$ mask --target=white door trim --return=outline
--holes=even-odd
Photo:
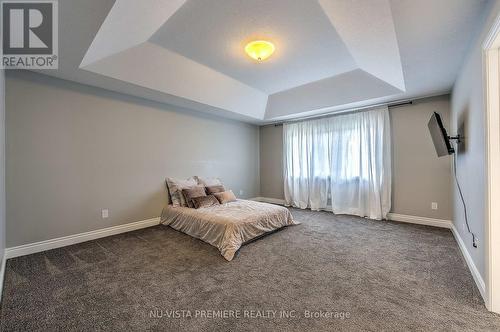
[[[486,168],[487,179],[486,184],[486,219],[485,236],[486,244],[485,248],[486,252],[486,305],[489,310],[500,313],[500,203],[500,159],[500,68],[499,64],[500,58],[499,54],[500,42],[500,14],[496,19],[488,35],[483,44],[483,55],[485,91],[485,106],[486,110],[485,114]]]

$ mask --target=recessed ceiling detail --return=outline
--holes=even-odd
[[[140,44],[149,39],[171,15],[172,15],[184,4],[186,0],[171,0],[167,1],[155,0],[140,1],[128,0],[117,0],[109,13],[84,57],[80,66],[82,67]]]
[[[84,69],[122,81],[128,82],[145,88],[162,92],[171,95],[183,98],[209,106],[241,114],[245,116],[263,118],[268,96],[264,93],[212,69],[152,43],[146,42],[86,66]],[[141,65],[136,65],[139,60]]]
[[[93,39],[79,59],[79,71],[66,75],[60,70],[52,75],[77,80],[79,76],[84,83],[95,81],[104,86],[115,85],[124,91],[137,91],[141,95],[177,105],[196,105],[195,110],[219,113],[228,113],[258,122],[294,117],[399,98],[447,92],[451,87],[471,34],[486,1],[452,0],[419,0],[418,3],[387,0],[298,0],[237,0],[231,1],[209,0],[116,0]],[[265,61],[265,65],[257,65],[241,52],[251,40],[271,40],[276,46],[274,54]],[[77,16],[79,1],[69,0],[61,5],[63,12],[72,6]],[[99,0],[87,0],[99,7]],[[426,49],[427,45],[435,45],[435,50]],[[429,30],[422,35],[421,29]]]
[[[405,85],[399,49],[389,0],[353,0],[349,1],[337,0],[318,0],[329,19],[343,40],[360,69],[365,71],[392,85],[401,91],[405,91]]]

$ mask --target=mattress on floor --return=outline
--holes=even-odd
[[[161,218],[161,223],[177,230],[204,241],[218,248],[224,258],[230,262],[233,258],[235,253],[244,243],[264,234],[289,225],[300,224],[294,221],[290,212],[287,208],[281,206],[246,200],[237,200],[237,201],[205,208],[196,209],[185,207],[176,207],[168,206],[164,208]]]

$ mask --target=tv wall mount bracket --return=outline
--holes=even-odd
[[[451,140],[455,140],[457,144],[458,143],[461,143],[462,136],[458,134],[454,136],[448,136],[448,139]]]

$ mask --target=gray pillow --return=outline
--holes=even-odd
[[[194,187],[182,189],[182,193],[184,197],[188,207],[193,208],[194,206],[192,202],[192,199],[196,197],[206,196],[205,188],[202,186],[194,186]]]
[[[213,186],[209,186],[205,187],[206,192],[208,195],[216,193],[223,192],[225,191],[225,189],[223,185],[217,185]]]
[[[166,179],[167,183],[169,192],[171,196],[172,204],[174,207],[183,206],[188,206],[182,194],[182,189],[186,188],[190,188],[196,186],[198,182],[194,178],[190,178],[186,180],[179,180],[171,178]]]
[[[194,176],[194,177],[197,181],[199,185],[202,185],[206,187],[209,186],[223,185],[219,178],[205,178],[197,176]]]
[[[208,196],[203,196],[192,198],[192,201],[194,208],[198,209],[212,206],[216,205],[220,205],[219,201],[215,197],[214,195],[206,195]]]

